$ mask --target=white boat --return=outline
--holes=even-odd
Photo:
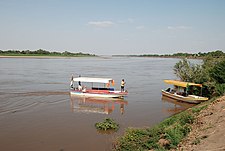
[[[177,90],[176,91],[170,90],[170,88],[166,90],[162,90],[162,96],[165,96],[176,100],[185,102],[190,103],[195,103],[195,104],[203,102],[209,100],[207,99],[209,98],[200,96],[194,95],[188,95],[187,92],[183,91],[185,92],[176,92]],[[174,80],[164,80],[165,83],[174,85],[178,87],[184,88],[185,89],[189,87],[190,86],[195,86],[203,88],[202,87],[202,85],[200,84],[193,83],[189,82],[185,82]]]
[[[89,97],[100,97],[117,98],[122,98],[127,95],[128,95],[128,92],[126,91],[117,91],[112,87],[110,87],[110,85],[113,86],[114,84],[114,80],[110,78],[98,78],[82,77],[78,77],[76,78],[72,78],[72,82],[84,83],[88,83],[92,85],[89,88],[85,86],[82,86],[82,87],[78,85],[78,87],[74,88],[75,87],[71,88],[70,94],[73,95]],[[99,86],[99,85],[103,85],[104,86]]]

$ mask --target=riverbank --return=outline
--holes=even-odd
[[[186,151],[191,151],[189,150],[196,151],[208,151],[206,150],[215,151],[220,151],[225,150],[225,142],[224,144],[225,136],[225,126],[224,128],[225,122],[225,96],[219,98],[208,105],[208,107],[200,112],[195,118],[195,122],[191,125],[191,129],[192,129],[188,136],[179,144],[177,149],[179,150]]]
[[[225,148],[224,142],[225,138],[225,130],[223,125],[225,125],[225,96],[224,96],[214,101],[211,100],[198,105],[171,117],[166,119],[157,125],[151,128],[137,129],[130,128],[125,132],[124,136],[117,139],[114,145],[114,150],[178,150],[183,150],[187,151],[192,150],[224,150]]]

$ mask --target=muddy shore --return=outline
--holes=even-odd
[[[225,96],[221,97],[209,104],[207,108],[201,111],[197,116],[195,121],[192,125],[192,130],[187,137],[187,138],[182,141],[178,146],[177,150],[188,151],[224,151],[225,149]]]

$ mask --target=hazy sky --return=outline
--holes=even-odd
[[[0,0],[0,50],[16,49],[19,50],[36,50],[40,48],[51,51],[61,51],[80,52],[98,54],[151,54],[155,53],[160,54],[182,52],[188,52],[192,53],[203,52],[220,49],[219,50],[225,51],[225,0]]]

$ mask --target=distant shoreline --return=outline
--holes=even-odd
[[[52,52],[40,49],[39,49],[35,51],[25,50],[20,51],[18,50],[11,50],[3,51],[5,50],[0,50],[0,58],[38,58],[40,59],[45,58],[49,58],[49,59],[53,58],[57,59],[58,58],[71,58],[80,57],[78,58],[85,57],[106,57],[104,56],[98,56],[94,54],[84,53],[81,52],[77,53],[72,53],[67,51],[61,52]],[[108,55],[108,57],[131,57],[146,58],[166,58],[185,59],[183,58],[190,59],[203,59],[209,57],[217,58],[224,57],[225,55],[225,53],[224,52],[220,50],[218,50],[214,51],[205,53],[198,52],[200,53],[182,53],[166,54],[162,55],[158,54],[152,54],[132,55]]]
[[[189,57],[181,56],[134,56],[130,55],[132,56],[126,55],[114,55],[111,57],[127,57],[136,58],[134,57],[139,58],[171,58],[180,59],[184,58],[191,59],[202,59],[205,57],[197,57],[187,56]]]
[[[90,57],[94,57],[92,56],[34,56],[36,55],[32,56],[24,56],[26,55],[22,56],[23,55],[19,56],[20,55],[16,56],[4,55],[0,55],[0,58],[26,58],[41,59],[64,59],[68,58],[66,59],[73,58],[79,58]]]
[[[42,55],[44,56],[38,56],[32,55],[34,56],[29,55],[31,56],[21,55],[0,55],[0,58],[26,58],[41,59],[63,59],[78,58],[85,58],[94,57],[92,56],[48,56],[46,55],[47,56]],[[125,56],[110,56],[114,58],[118,57],[122,57],[135,58],[135,57],[140,58],[169,58],[180,59],[184,58],[191,59],[203,59],[203,57],[180,57],[176,56],[178,57],[172,56],[129,56],[123,55]],[[93,56],[96,57],[102,57],[100,56]]]
[[[60,52],[55,52],[57,51],[52,52],[41,49],[39,49],[35,51],[25,50],[19,51],[21,50],[11,50],[3,51],[5,50],[0,50],[0,57],[3,58],[63,58],[80,57],[92,57],[96,56],[95,54],[83,53],[82,52],[74,53],[68,51]]]

